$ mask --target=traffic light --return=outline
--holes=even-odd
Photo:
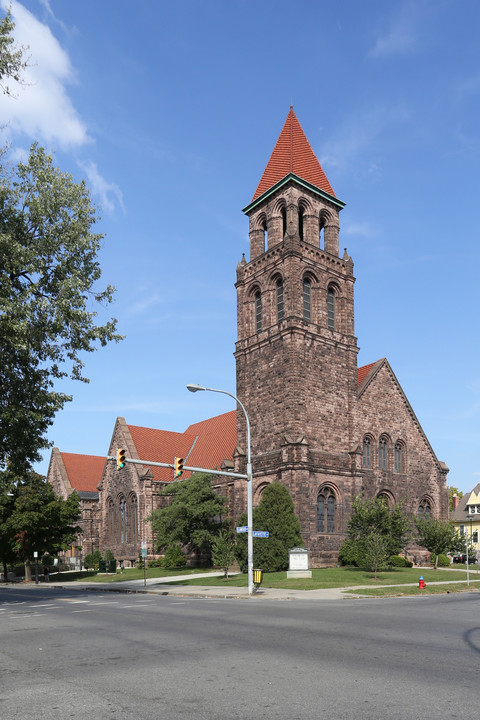
[[[174,479],[175,479],[181,476],[183,472],[183,469],[184,459],[175,457],[174,460]]]
[[[124,449],[117,449],[117,469],[120,469],[119,470],[124,468],[126,464],[126,460],[125,458],[126,454],[126,450]]]

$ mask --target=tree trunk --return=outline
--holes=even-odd
[[[25,571],[25,581],[31,581],[32,579],[32,573],[31,568],[30,559],[25,559],[24,563]]]

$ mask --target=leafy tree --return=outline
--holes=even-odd
[[[220,567],[224,570],[224,575],[228,580],[228,572],[229,568],[233,563],[235,559],[235,544],[232,538],[231,532],[222,531],[213,539],[212,546],[212,560],[214,565]]]
[[[39,558],[45,553],[57,554],[61,549],[65,549],[75,540],[76,536],[81,530],[76,524],[80,514],[78,494],[72,493],[66,501],[56,496],[52,487],[43,476],[31,471],[16,483],[14,503],[11,514],[4,524],[4,531],[10,535],[12,546],[17,555],[25,564],[26,580],[31,579],[31,561],[36,550]]]
[[[348,531],[349,553],[355,556],[359,565],[365,565],[374,571],[382,564],[392,555],[398,554],[404,547],[410,535],[410,522],[400,502],[391,509],[383,498],[363,499],[356,497],[353,503],[351,518],[348,523]]]
[[[170,504],[164,508],[154,510],[146,520],[151,522],[156,544],[157,551],[161,551],[173,543],[178,543],[188,547],[189,551],[199,554],[210,554],[213,539],[228,523],[216,520],[227,512],[226,499],[216,494],[212,487],[212,476],[200,473],[194,473],[190,478],[170,484],[159,494],[170,498]]]
[[[90,554],[90,553],[85,555],[84,562],[84,566],[87,570],[94,567],[94,563],[93,554]]]
[[[260,568],[265,572],[273,572],[287,569],[289,562],[289,549],[304,545],[300,530],[300,523],[294,511],[294,505],[288,489],[279,482],[273,482],[267,486],[263,492],[259,505],[253,509],[253,529],[268,531],[270,536],[265,539],[254,539],[254,565]],[[236,556],[242,571],[246,571],[248,563],[247,537],[245,532],[237,537],[236,550]],[[247,516],[245,512],[240,516],[238,521],[240,525],[247,525]]]
[[[424,547],[435,555],[435,568],[437,568],[439,555],[449,552],[459,552],[465,549],[465,539],[452,522],[446,522],[439,519],[421,517],[416,519],[416,525],[419,535],[418,541],[420,545]]]
[[[27,61],[25,58],[25,48],[16,48],[13,36],[13,31],[15,26],[11,16],[10,10],[8,10],[6,15],[0,22],[0,87],[3,93],[7,95],[12,94],[6,82],[11,78],[17,82],[22,82],[22,76],[23,72],[27,66]]]
[[[459,490],[456,487],[452,486],[448,486],[449,502],[449,508],[450,512],[454,510],[453,499],[453,495],[457,495],[460,500],[463,496],[463,492]]]
[[[69,375],[74,379],[89,382],[82,374],[81,354],[95,350],[97,342],[104,346],[108,341],[121,339],[115,332],[116,320],[109,321],[102,325],[96,324],[97,313],[90,308],[90,301],[106,304],[112,301],[114,288],[110,286],[103,290],[95,289],[102,273],[97,258],[103,236],[92,232],[92,227],[97,220],[85,182],[75,183],[70,175],[53,166],[52,158],[41,148],[33,144],[27,163],[19,163],[12,175],[0,175],[0,353],[2,360],[0,371],[0,468],[8,460],[13,470],[21,472],[40,459],[39,451],[48,446],[45,434],[56,413],[72,397],[54,390],[54,381]]]
[[[92,554],[93,564],[93,568],[98,571],[100,560],[102,560],[102,556],[100,550],[96,549]]]

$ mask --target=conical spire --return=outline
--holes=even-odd
[[[259,184],[253,197],[252,202],[287,175],[292,173],[332,196],[336,196],[318,160],[315,155],[291,106],[284,125]]]

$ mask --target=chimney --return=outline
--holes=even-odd
[[[453,510],[454,510],[458,507],[460,499],[458,495],[456,493],[452,495]]]

